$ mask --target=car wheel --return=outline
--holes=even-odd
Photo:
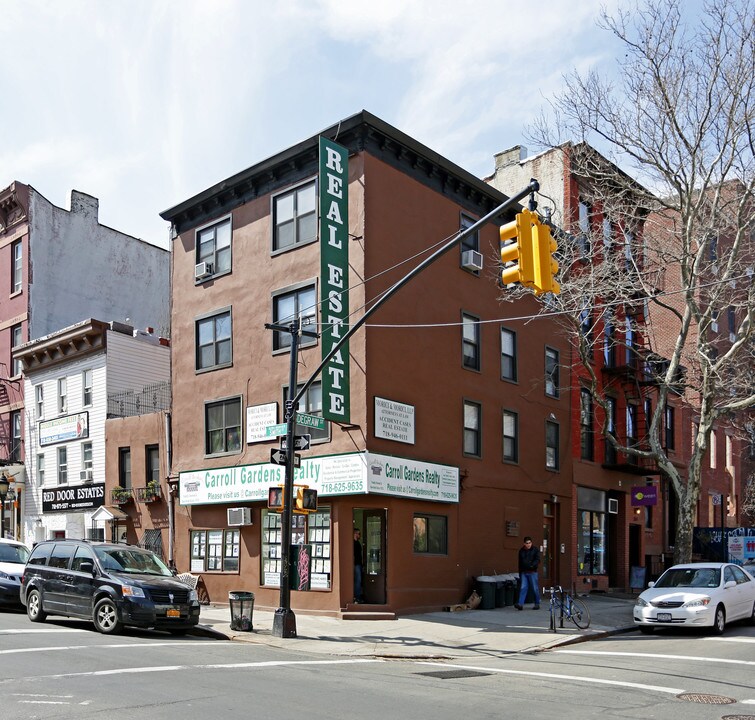
[[[718,605],[715,611],[714,622],[712,628],[712,632],[717,635],[720,635],[724,633],[726,619],[725,612],[723,605]]]
[[[122,628],[122,624],[118,618],[118,611],[114,602],[111,598],[107,597],[98,601],[94,607],[93,616],[93,621],[95,626],[98,631],[104,634],[116,634],[120,632]]]
[[[642,634],[648,635],[652,635],[654,631],[654,628],[649,626],[640,626],[639,629]]]
[[[26,602],[27,606],[27,615],[30,621],[35,622],[44,622],[47,616],[47,615],[42,609],[41,596],[38,590],[32,590],[28,593]]]

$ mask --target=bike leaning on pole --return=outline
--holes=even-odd
[[[587,629],[590,624],[590,614],[587,605],[582,601],[574,597],[566,591],[560,586],[550,587],[542,591],[550,594],[550,600],[549,604],[550,612],[550,629],[556,632],[556,619],[558,616],[560,622],[559,627],[564,628],[564,618],[572,621],[578,629]]]

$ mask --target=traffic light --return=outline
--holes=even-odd
[[[285,503],[285,495],[283,486],[273,486],[269,488],[268,495],[268,509],[278,512],[284,511]]]
[[[557,243],[551,234],[549,225],[540,223],[539,219],[535,216],[532,232],[533,242],[535,250],[535,291],[537,295],[549,292],[556,294],[560,294],[560,285],[555,278],[560,266],[553,255],[557,250]]]
[[[532,213],[528,210],[524,210],[517,214],[515,220],[502,226],[500,230],[500,239],[502,243],[513,239],[517,240],[501,247],[501,260],[503,264],[518,260],[518,264],[503,269],[501,275],[502,283],[507,284],[518,282],[528,287],[534,287],[534,252],[532,228]]]
[[[560,286],[554,277],[559,268],[558,263],[552,255],[557,249],[556,242],[550,233],[550,226],[541,223],[537,214],[525,209],[516,215],[516,219],[500,228],[500,241],[517,240],[501,247],[501,260],[503,264],[519,260],[518,264],[502,269],[501,279],[504,284],[518,282],[527,287],[531,287],[538,296],[547,292],[560,293]]]
[[[296,493],[295,508],[295,512],[305,514],[317,511],[317,490],[306,487],[298,487]]]

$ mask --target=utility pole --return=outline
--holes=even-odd
[[[284,414],[286,425],[286,449],[284,491],[284,503],[281,519],[282,526],[281,541],[282,566],[281,570],[279,607],[275,612],[272,630],[273,637],[292,638],[297,636],[295,615],[290,605],[291,575],[290,563],[291,547],[291,529],[294,499],[293,494],[293,481],[295,457],[294,436],[298,398],[294,399],[296,393],[298,369],[298,352],[300,336],[318,337],[316,333],[309,331],[300,331],[300,320],[297,316],[289,325],[265,324],[266,329],[290,333],[290,364],[288,396],[285,403]]]

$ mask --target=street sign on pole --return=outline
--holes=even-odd
[[[294,450],[306,450],[310,448],[311,442],[311,434],[306,434],[304,435],[298,435],[294,436]],[[282,436],[281,441],[281,450],[287,450],[286,438]]]
[[[265,431],[266,437],[272,437],[286,435],[287,427],[286,423],[282,423],[274,425],[267,426]]]
[[[296,415],[296,424],[314,429],[325,430],[326,422],[324,418],[303,413],[297,412]]]
[[[281,449],[271,449],[271,463],[278,465],[286,465],[288,456],[285,450]],[[294,467],[299,468],[301,465],[301,456],[297,454],[294,454]]]

